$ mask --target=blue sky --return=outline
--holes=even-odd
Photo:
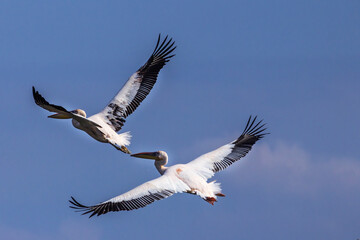
[[[2,132],[0,138],[0,233],[1,239],[141,239],[145,238],[168,239],[353,239],[360,238],[360,147],[360,129],[358,125],[360,114],[360,1],[262,1],[180,1],[133,1],[129,2],[111,1],[0,1],[0,109],[2,113]],[[159,175],[151,161],[131,158],[108,145],[97,142],[65,121],[47,119],[48,113],[35,105],[31,95],[31,86],[35,86],[49,101],[69,109],[82,108],[89,114],[94,114],[103,108],[133,72],[146,61],[153,49],[159,33],[168,34],[176,40],[176,55],[162,71],[152,92],[136,111],[128,118],[123,130],[132,132],[133,138],[130,148],[133,152],[163,150],[169,152],[170,164],[185,163],[234,139],[240,134],[250,113],[265,118],[271,134],[258,143],[246,158],[216,176],[227,196],[212,206],[193,195],[179,194],[136,211],[112,213],[91,220],[72,211],[66,202],[72,195],[85,204],[93,204],[109,199]]]

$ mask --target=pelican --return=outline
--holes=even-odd
[[[263,120],[256,122],[256,117],[252,119],[251,115],[241,136],[232,142],[201,156],[186,164],[178,164],[167,168],[168,157],[167,153],[163,151],[151,152],[144,152],[131,155],[131,156],[139,158],[151,159],[155,160],[155,166],[161,176],[153,180],[147,182],[125,193],[93,206],[86,206],[81,204],[73,197],[68,201],[72,204],[70,207],[79,211],[83,211],[83,214],[90,214],[89,217],[102,215],[112,211],[128,211],[144,207],[154,201],[166,198],[176,193],[188,193],[200,196],[204,200],[212,205],[217,201],[217,197],[226,197],[221,191],[220,184],[214,181],[206,182],[209,178],[213,177],[216,172],[223,170],[247,154],[255,143],[265,135],[265,124],[261,124]]]
[[[175,50],[174,41],[166,36],[164,40],[160,43],[161,38],[159,34],[156,46],[148,61],[133,74],[118,93],[102,111],[87,118],[84,110],[80,109],[69,111],[63,107],[48,103],[32,86],[33,96],[36,104],[41,107],[51,112],[57,112],[48,118],[65,119],[72,119],[72,123],[74,127],[85,132],[98,141],[105,143],[109,143],[117,149],[125,153],[130,153],[126,146],[130,144],[130,140],[131,136],[129,132],[117,134],[124,124],[126,117],[130,115],[136,109],[149,93],[153,87],[157,79],[158,74],[162,68],[174,55],[169,55]]]

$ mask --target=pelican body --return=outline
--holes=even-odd
[[[84,123],[83,125],[81,120],[79,121],[74,118],[72,118],[72,125],[76,128],[86,132],[88,134],[97,141],[105,143],[111,143],[110,139],[118,145],[126,145],[130,144],[128,143],[122,139],[127,137],[123,135],[128,135],[128,132],[123,134],[118,134],[107,124],[98,116],[97,115],[93,115],[87,119],[95,123],[99,124],[100,127],[97,128],[97,130],[87,127]],[[78,109],[74,111],[74,112],[86,118],[86,112],[80,109]],[[129,139],[132,136],[128,136]]]
[[[158,151],[156,152],[147,152],[135,154],[131,155],[131,156],[140,158],[155,159],[155,166],[159,173],[168,177],[175,176],[177,179],[177,181],[180,181],[184,188],[184,192],[197,195],[213,205],[216,200],[216,197],[219,196],[224,197],[225,195],[221,193],[220,184],[216,183],[213,181],[209,183],[207,182],[207,178],[199,173],[190,163],[186,164],[177,164],[166,168],[168,161],[168,156],[166,152],[162,151]]]
[[[82,214],[90,214],[90,216],[106,214],[111,211],[127,211],[144,207],[153,202],[170,196],[176,193],[187,193],[197,195],[212,205],[217,201],[217,197],[226,197],[221,191],[220,184],[214,181],[208,182],[209,178],[213,177],[216,172],[223,170],[246,155],[252,148],[255,143],[269,133],[263,133],[266,129],[264,124],[260,121],[256,123],[256,117],[252,119],[251,115],[241,136],[234,141],[206,154],[205,154],[186,164],[178,164],[168,167],[166,166],[168,162],[168,155],[165,151],[145,152],[130,155],[134,157],[155,160],[155,167],[161,175],[160,177],[145,183],[123,194],[96,205],[92,206],[86,206],[79,203],[75,198],[71,197],[70,203],[73,204],[69,207],[85,212]]]
[[[64,119],[72,119],[73,126],[78,129],[84,131],[96,140],[105,143],[109,143],[119,150],[125,153],[130,153],[126,146],[130,144],[131,136],[129,132],[118,134],[125,122],[126,117],[130,115],[140,104],[150,92],[156,82],[158,74],[162,68],[174,55],[170,55],[175,49],[174,42],[166,36],[160,45],[161,36],[159,35],[156,46],[148,61],[133,74],[118,93],[104,109],[100,112],[87,118],[84,110],[78,109],[71,111],[67,111],[64,107],[52,104],[45,100],[33,86],[32,90],[34,99],[37,105],[51,112],[57,112],[49,118]]]

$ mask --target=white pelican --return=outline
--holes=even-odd
[[[117,134],[124,124],[125,118],[131,114],[147,96],[155,84],[159,72],[169,59],[175,55],[169,55],[175,50],[176,46],[172,46],[176,43],[166,36],[160,45],[160,35],[159,35],[156,46],[148,61],[133,74],[118,93],[104,109],[100,112],[87,118],[84,110],[78,109],[72,111],[68,111],[63,107],[48,103],[34,88],[32,88],[34,100],[37,105],[51,112],[57,112],[48,118],[67,119],[72,118],[72,123],[74,127],[84,131],[98,141],[111,144],[117,149],[125,153],[131,153],[125,146],[130,144],[131,134],[127,132],[121,134]]]
[[[123,194],[101,203],[93,206],[86,206],[81,204],[72,197],[69,202],[73,205],[69,207],[82,211],[86,214],[91,213],[90,217],[105,214],[111,211],[127,211],[144,207],[154,201],[169,197],[175,193],[189,193],[197,195],[212,205],[217,201],[217,197],[225,197],[221,192],[220,184],[213,181],[209,183],[206,181],[210,178],[217,172],[226,168],[236,161],[245,156],[251,149],[254,144],[265,135],[265,124],[260,125],[262,121],[255,123],[256,117],[252,120],[250,116],[246,126],[240,137],[234,141],[206,154],[205,154],[186,164],[178,164],[167,168],[168,157],[165,151],[150,152],[146,152],[130,155],[139,158],[154,159],[156,168],[162,176],[153,180],[147,182]]]

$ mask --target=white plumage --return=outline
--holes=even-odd
[[[97,215],[101,215],[111,211],[127,211],[144,207],[154,201],[169,197],[174,194],[183,192],[197,195],[212,205],[217,201],[217,197],[225,197],[221,192],[220,184],[213,181],[209,183],[206,181],[210,178],[217,172],[223,170],[247,154],[255,143],[265,135],[264,131],[266,130],[265,125],[260,121],[256,123],[256,117],[252,119],[251,115],[246,126],[240,137],[234,141],[206,154],[205,154],[186,164],[178,164],[170,167],[166,167],[168,160],[167,153],[162,151],[152,152],[146,152],[130,155],[135,157],[151,159],[155,159],[155,166],[162,176],[153,180],[147,182],[125,193],[94,206],[86,206],[79,203],[72,196],[71,205],[70,207],[84,212],[83,214],[90,213],[90,217]]]
[[[157,79],[158,74],[162,68],[174,55],[170,55],[175,49],[174,42],[167,37],[160,43],[160,34],[155,49],[146,63],[130,77],[123,87],[105,108],[100,112],[87,118],[85,111],[78,109],[72,111],[68,111],[63,107],[48,103],[33,86],[33,96],[36,104],[41,107],[51,112],[58,113],[48,117],[52,118],[65,119],[71,118],[74,127],[84,131],[98,141],[112,144],[115,148],[129,154],[131,152],[125,147],[130,144],[130,140],[131,136],[129,132],[117,134],[124,124],[126,117],[134,111],[146,97],[153,87]]]

